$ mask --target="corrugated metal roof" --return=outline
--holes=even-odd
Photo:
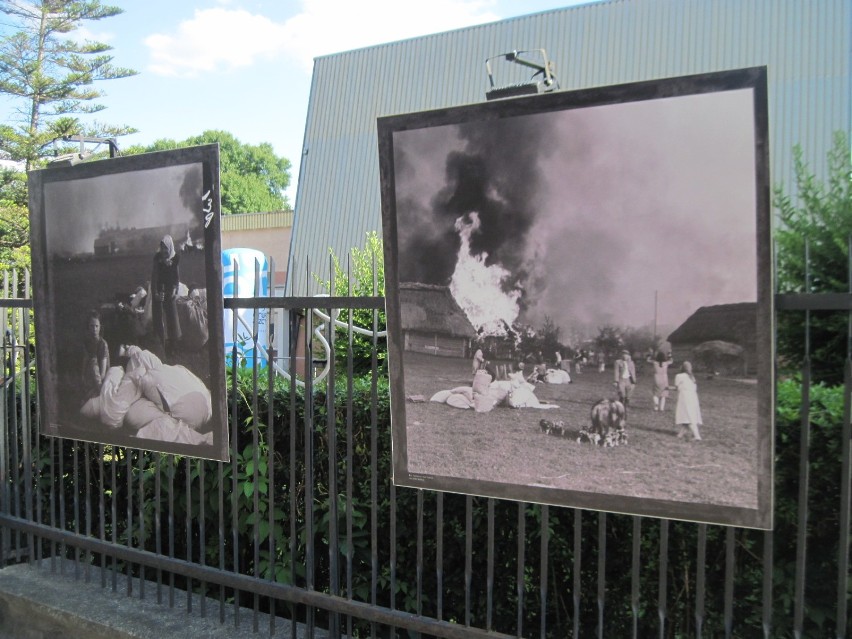
[[[305,133],[290,257],[296,284],[289,286],[292,293],[305,293],[305,266],[326,264],[329,248],[343,256],[353,246],[363,246],[366,231],[381,229],[376,117],[481,102],[488,87],[484,59],[510,50],[544,48],[554,63],[561,90],[566,90],[763,65],[768,68],[771,169],[772,183],[793,184],[792,147],[801,144],[805,159],[818,174],[824,172],[826,154],[835,131],[852,129],[852,2],[841,0],[613,0],[566,8],[324,57],[316,59]]]

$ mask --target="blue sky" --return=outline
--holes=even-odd
[[[286,194],[294,203],[314,57],[586,2],[578,0],[137,0],[133,1],[112,0],[126,11],[122,15],[89,25],[84,36],[111,44],[116,65],[138,69],[139,76],[102,83],[106,96],[99,101],[109,108],[97,115],[98,120],[112,124],[126,124],[139,129],[139,133],[119,139],[119,147],[147,143],[160,138],[182,139],[209,129],[224,129],[246,143],[270,142],[277,153],[293,162],[292,183]]]

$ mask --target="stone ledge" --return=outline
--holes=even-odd
[[[258,633],[253,632],[253,613],[252,609],[240,608],[238,628],[234,622],[234,604],[226,605],[224,623],[219,622],[219,601],[207,597],[205,618],[200,615],[201,596],[194,594],[191,613],[186,612],[186,593],[174,588],[174,605],[170,608],[168,584],[162,586],[162,603],[157,603],[157,583],[145,581],[145,599],[139,599],[140,581],[137,577],[132,580],[132,594],[127,596],[127,576],[121,573],[117,577],[117,590],[112,589],[112,572],[107,572],[107,588],[101,588],[101,567],[90,566],[89,581],[85,577],[85,566],[77,565],[77,579],[73,562],[56,563],[56,570],[52,572],[50,559],[43,559],[40,566],[21,564],[0,569],[0,639],[184,639],[198,637],[213,639],[236,639],[265,637],[290,638],[290,621],[276,617],[274,635],[269,635],[269,615],[259,614]],[[297,624],[297,635],[300,639],[305,636],[304,626]],[[325,631],[316,628],[315,637],[326,637]]]

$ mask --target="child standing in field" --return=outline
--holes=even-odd
[[[672,363],[671,355],[667,355],[662,351],[658,351],[653,359],[649,358],[647,361],[653,364],[654,377],[653,394],[654,411],[664,411],[667,398],[669,394],[668,387],[669,387],[668,368]]]
[[[680,372],[675,377],[674,383],[678,391],[678,397],[676,407],[675,422],[679,427],[677,436],[681,438],[685,436],[687,427],[695,440],[701,440],[698,426],[703,424],[697,392],[697,385],[692,370],[692,364],[688,361],[684,361]]]
[[[623,350],[620,359],[616,360],[614,368],[614,383],[617,388],[619,401],[623,403],[627,408],[636,382],[636,372],[635,365],[628,350]]]
[[[86,326],[86,330],[83,339],[83,352],[81,377],[83,384],[84,400],[99,395],[102,383],[110,364],[108,344],[101,335],[101,324],[99,312],[94,310],[89,313]]]

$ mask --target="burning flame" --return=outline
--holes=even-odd
[[[478,213],[472,212],[467,215],[458,218],[455,223],[455,229],[459,232],[461,243],[456,266],[450,282],[450,291],[456,301],[465,313],[475,329],[485,335],[507,335],[506,327],[513,325],[520,311],[518,301],[522,292],[518,289],[507,292],[503,291],[502,284],[510,274],[507,270],[496,264],[486,267],[487,252],[476,255],[471,254],[470,237],[482,227]]]

